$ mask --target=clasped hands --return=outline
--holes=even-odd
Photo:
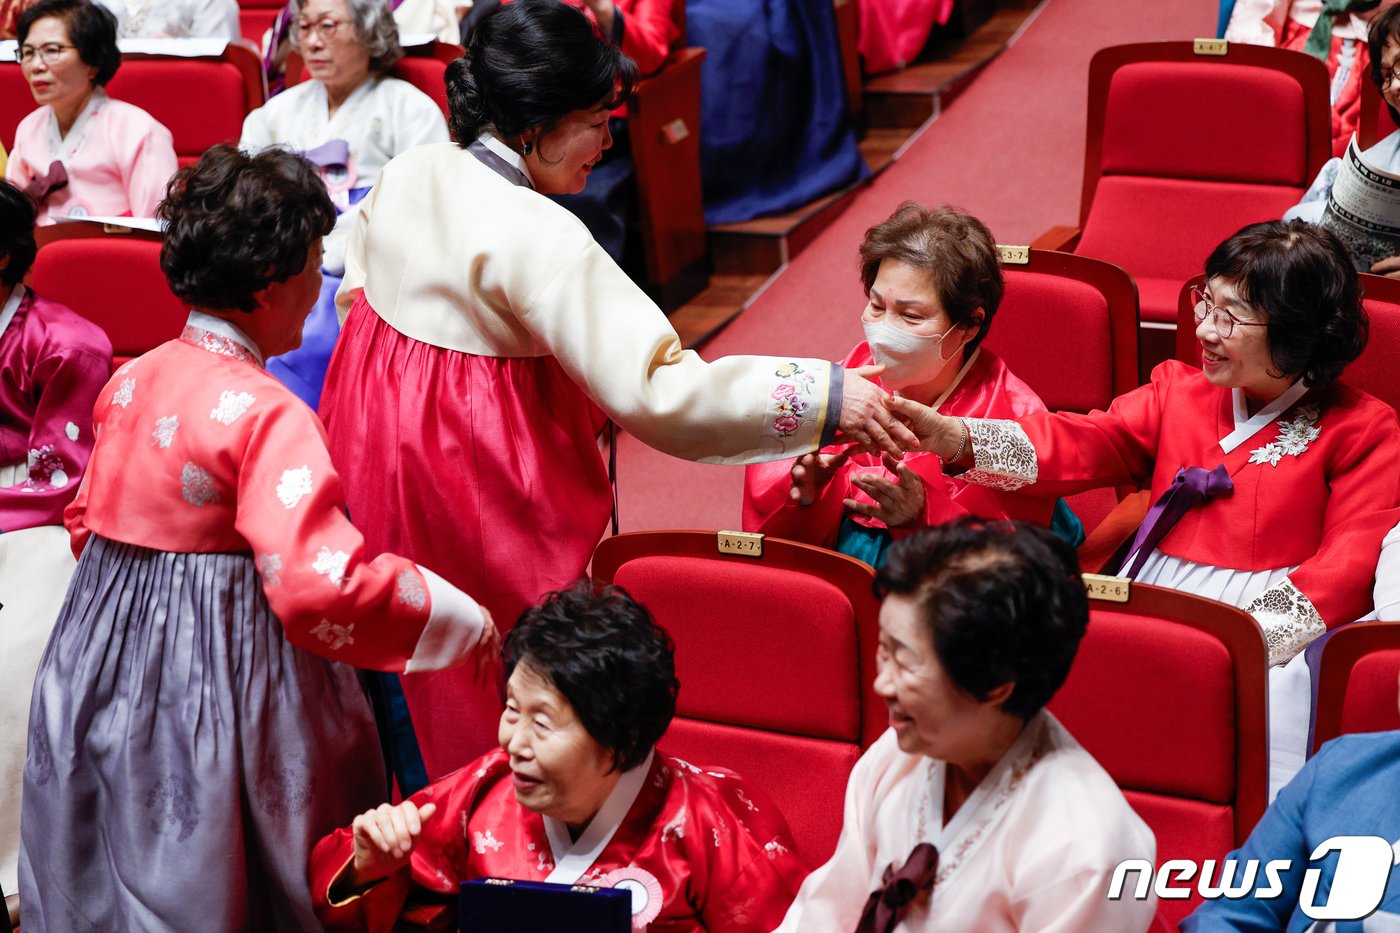
[[[924,512],[925,496],[921,478],[903,461],[903,453],[918,450],[930,451],[950,461],[963,445],[963,425],[960,419],[943,416],[927,406],[887,392],[869,380],[882,371],[881,365],[851,368],[845,372],[838,441],[849,444],[837,453],[810,453],[798,458],[791,469],[790,499],[802,506],[810,505],[840,467],[856,452],[879,453],[884,466],[897,480],[873,474],[856,475],[851,482],[873,500],[874,504],[844,499],[846,510],[881,520],[891,528],[915,522]]]

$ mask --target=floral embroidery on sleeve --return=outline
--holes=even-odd
[[[1279,429],[1275,440],[1251,451],[1250,464],[1267,464],[1276,467],[1284,456],[1297,457],[1308,449],[1309,444],[1320,436],[1320,428],[1315,426],[1319,418],[1319,410],[1317,405],[1309,405],[1298,409],[1293,419],[1278,423]]]
[[[343,551],[336,551],[332,552],[328,547],[321,546],[311,568],[316,572],[326,576],[333,585],[340,588],[344,583],[344,577],[349,558],[349,554]]]
[[[246,412],[255,400],[255,396],[246,392],[223,391],[219,398],[218,404],[210,413],[211,419],[225,425],[230,425]]]
[[[65,434],[70,441],[76,442],[80,433],[79,427],[73,422],[69,421],[65,427]]]
[[[52,445],[44,445],[38,448],[29,450],[26,459],[27,480],[22,488],[26,491],[35,491],[39,483],[47,483],[53,488],[57,489],[65,487],[69,480],[62,460]]]
[[[307,495],[312,492],[312,475],[308,466],[285,470],[276,489],[276,494],[278,498],[287,509],[292,509]]]
[[[111,400],[112,404],[125,408],[131,403],[136,383],[135,378],[124,378],[119,387],[114,393]]]
[[[310,631],[312,635],[328,645],[331,650],[338,650],[348,645],[354,644],[352,633],[355,625],[342,626],[332,623],[328,620],[322,619],[318,625]]]
[[[273,553],[259,555],[256,561],[256,568],[267,586],[277,586],[281,583],[279,574],[283,565],[281,555]]]
[[[158,418],[151,439],[151,445],[164,449],[169,448],[179,425],[178,416],[173,415],[165,417]]]
[[[1263,630],[1267,647],[1270,667],[1285,664],[1312,641],[1326,632],[1326,624],[1308,598],[1286,578],[1259,595],[1244,608],[1255,617]]]
[[[811,398],[815,377],[801,368],[798,364],[790,362],[776,369],[775,375],[788,381],[781,382],[771,391],[768,409],[773,418],[771,427],[778,437],[785,438],[796,434],[803,423],[808,423],[814,420],[813,412],[815,405]]]
[[[1006,420],[965,418],[964,422],[967,427],[974,458],[974,468],[961,475],[963,480],[988,488],[1010,491],[1035,483],[1038,476],[1038,465],[1035,450],[1024,430],[1014,421]]]
[[[427,592],[418,574],[413,569],[405,569],[398,574],[396,581],[396,589],[397,595],[401,602],[413,609],[422,611],[427,603]]]

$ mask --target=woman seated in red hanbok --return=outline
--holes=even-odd
[[[400,923],[452,927],[460,881],[487,877],[632,889],[633,929],[767,933],[779,924],[806,873],[782,815],[759,791],[729,771],[697,768],[654,749],[674,714],[677,689],[671,640],[644,608],[615,586],[595,593],[586,580],[526,611],[505,639],[506,705],[497,729],[500,747],[398,804],[372,808],[321,841],[312,855],[311,875],[318,916],[330,929],[389,931]]]
[[[373,719],[354,666],[394,671],[436,670],[494,654],[494,628],[477,603],[428,570],[392,553],[367,560],[362,535],[346,520],[344,495],[316,415],[262,368],[266,357],[295,347],[320,286],[321,240],[334,225],[334,208],[313,166],[282,149],[247,157],[231,146],[217,146],[177,175],[159,213],[168,226],[161,261],[173,292],[193,307],[183,334],[120,368],[96,399],[94,444],[87,473],[65,516],[78,564],[35,682],[24,783],[20,877],[25,930],[308,930],[316,927],[305,869],[313,841],[384,796],[384,773]]]
[[[1204,371],[1173,360],[1156,367],[1148,384],[1117,399],[1106,412],[1041,414],[1012,421],[949,417],[911,399],[893,399],[892,407],[910,420],[923,445],[968,482],[1053,498],[1101,486],[1148,485],[1154,502],[1120,572],[1144,582],[1180,589],[1247,609],[1265,631],[1271,674],[1271,784],[1278,789],[1302,764],[1308,728],[1309,683],[1302,648],[1329,628],[1355,620],[1372,608],[1372,582],[1383,537],[1392,525],[1375,517],[1400,503],[1400,424],[1392,407],[1337,380],[1365,346],[1367,331],[1359,283],[1345,246],[1330,230],[1301,221],[1272,221],[1248,226],[1217,247],[1205,263],[1206,287],[1196,293],[1195,315]]]
[[[75,564],[63,522],[63,511],[78,489],[93,444],[92,408],[112,368],[110,341],[100,327],[21,285],[35,258],[35,203],[11,184],[0,181],[0,595],[3,605],[0,645],[0,886],[11,898],[16,894],[20,835],[20,791],[26,751],[27,721],[35,671],[59,611]]]
[[[884,388],[954,417],[1018,418],[1047,410],[1038,396],[983,344],[1005,289],[992,234],[978,219],[949,206],[929,210],[909,201],[884,222],[869,229],[860,248],[861,274],[868,301],[860,316],[866,338],[842,362],[847,367],[883,365],[878,381]],[[750,465],[745,473],[744,529],[826,546],[879,566],[894,536],[968,515],[991,519],[1012,518],[1050,525],[1054,500],[983,487],[942,473],[941,462],[935,455],[916,451],[897,461],[889,455],[865,453],[847,444],[825,447],[794,460]],[[1066,538],[1079,538],[1079,521],[1065,508]]]

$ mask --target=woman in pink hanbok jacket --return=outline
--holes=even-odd
[[[177,164],[170,131],[143,110],[125,102],[111,99],[103,89],[120,65],[115,19],[108,10],[87,0],[40,0],[21,14],[18,30],[18,59],[38,107],[19,123],[4,176],[31,195],[40,203],[39,224],[47,224],[66,217],[103,216],[152,217]]]

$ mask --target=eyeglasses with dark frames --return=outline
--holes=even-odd
[[[1194,317],[1197,323],[1203,322],[1209,315],[1213,328],[1222,339],[1229,339],[1233,333],[1235,326],[1246,326],[1266,327],[1268,322],[1255,322],[1241,321],[1224,308],[1214,305],[1200,287],[1192,286],[1190,291],[1194,307]]]

